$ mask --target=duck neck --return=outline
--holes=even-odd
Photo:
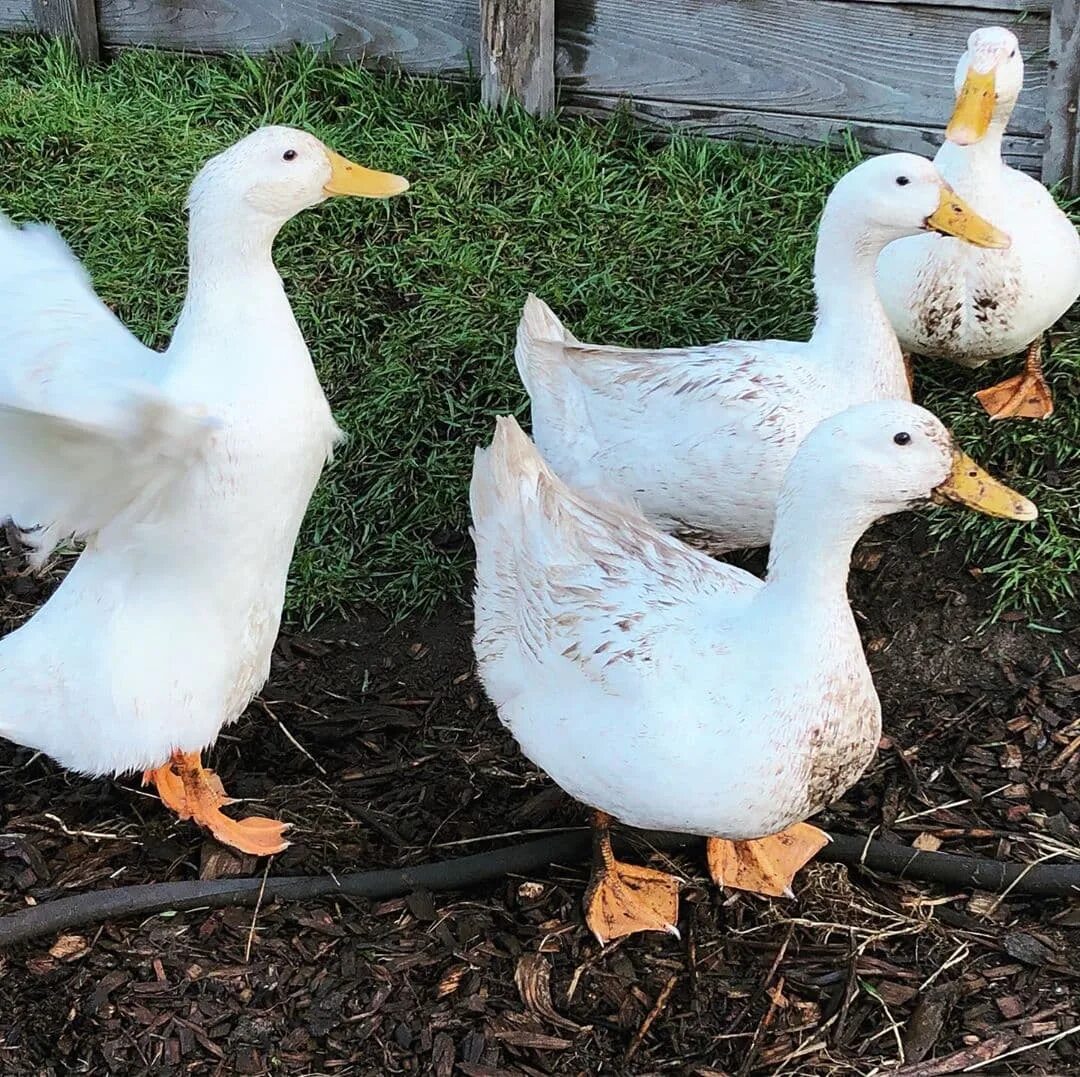
[[[854,511],[832,491],[823,491],[817,484],[800,481],[789,484],[780,496],[769,555],[765,592],[793,610],[829,607],[848,609],[847,583],[853,546],[876,517],[865,510]]]
[[[1011,102],[1006,111],[996,111],[985,136],[972,145],[961,146],[949,141],[944,142],[935,157],[935,163],[941,174],[960,196],[969,202],[981,213],[990,214],[1000,199],[1004,176],[1002,154],[1003,138],[1009,114],[1012,108]]]
[[[814,263],[814,281],[817,312],[811,343],[825,355],[831,368],[837,371],[855,402],[884,396],[901,399],[909,398],[899,342],[879,296],[875,282],[875,268],[879,254],[892,237],[872,231],[849,219],[843,210],[827,206],[820,225]]]
[[[232,215],[212,203],[202,203],[191,208],[188,249],[188,289],[177,332],[181,333],[196,327],[203,331],[227,318],[230,325],[254,317],[264,320],[274,316],[278,304],[288,305],[282,283],[272,260],[272,247],[281,223],[261,214]]]

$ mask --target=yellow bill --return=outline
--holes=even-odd
[[[1012,245],[1010,237],[982,217],[947,185],[943,183],[938,208],[925,220],[925,227],[944,235],[956,237],[982,248],[1006,249]]]
[[[325,150],[331,169],[330,180],[324,185],[323,192],[329,196],[352,196],[378,198],[386,198],[402,193],[411,186],[405,178],[396,175],[377,171],[361,166],[330,150]]]
[[[969,457],[958,449],[954,449],[950,474],[932,493],[932,500],[939,504],[956,502],[991,516],[1020,521],[1033,521],[1039,514],[1035,505],[1018,493],[993,478]]]
[[[946,130],[946,138],[962,147],[976,143],[986,135],[992,118],[996,100],[995,76],[993,71],[982,73],[969,69],[957,100],[955,108]]]

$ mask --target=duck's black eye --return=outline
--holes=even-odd
[[[297,156],[297,152],[292,149],[288,149],[283,154],[283,160],[288,161],[294,160]]]
[[[899,446],[904,446],[910,443],[912,439],[910,433],[902,431],[895,434],[893,439],[895,444]]]
[[[1009,59],[1015,58],[1016,54],[1016,49],[1013,49],[1009,54]]]
[[[911,182],[909,177],[902,175],[896,178],[896,184],[899,186],[906,186]]]

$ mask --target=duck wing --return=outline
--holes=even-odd
[[[0,518],[10,518],[25,534],[32,564],[39,567],[61,538],[91,535],[132,504],[159,490],[199,453],[215,424],[198,407],[172,399],[161,382],[169,367],[166,359],[137,340],[96,295],[86,271],[54,228],[38,225],[18,227],[0,214],[0,449]]]
[[[590,680],[615,694],[638,692],[650,679],[661,689],[669,657],[685,666],[688,645],[705,649],[725,619],[736,617],[761,586],[761,580],[734,566],[717,562],[653,528],[632,505],[588,499],[570,489],[555,475],[513,419],[500,419],[491,448],[477,451],[470,494],[477,565],[475,650],[496,704],[521,690],[520,681],[546,662],[569,660]]]
[[[759,537],[762,521],[746,517],[746,504],[763,477],[773,485],[779,482],[777,460],[784,464],[813,423],[826,383],[822,365],[806,362],[806,344],[786,341],[732,342],[678,349],[638,349],[586,344],[575,339],[542,300],[529,296],[519,325],[515,358],[530,397],[533,435],[545,459],[566,482],[584,492],[616,491],[630,497],[640,496],[647,515],[664,528],[705,527],[715,519],[726,520],[734,546]],[[749,534],[737,532],[744,522]]]

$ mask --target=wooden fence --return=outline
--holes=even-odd
[[[479,70],[489,103],[517,95],[532,111],[546,111],[555,99],[570,111],[601,115],[625,105],[645,124],[691,130],[718,137],[814,144],[836,137],[847,128],[870,150],[904,149],[931,155],[939,143],[953,103],[952,70],[972,28],[996,23],[1012,28],[1021,41],[1028,77],[1006,141],[1007,156],[1018,166],[1076,190],[1080,183],[1076,132],[1080,99],[1080,0],[652,0],[0,0],[0,30],[36,29],[73,36],[86,59],[128,45],[204,51],[266,52],[300,42],[328,47],[337,58],[379,66],[394,65],[416,73],[455,77]]]

